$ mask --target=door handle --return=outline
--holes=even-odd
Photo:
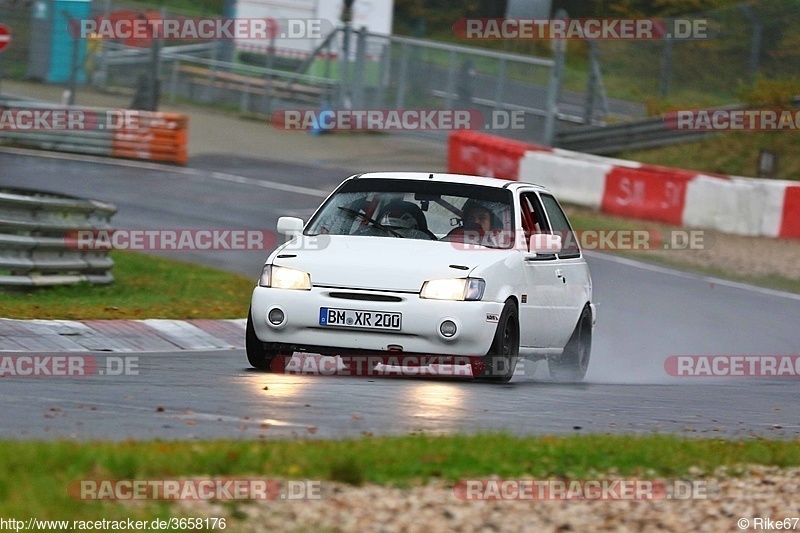
[[[556,276],[563,281],[562,282],[562,283],[566,283],[566,278],[564,277],[563,270],[561,269],[556,269],[555,272]]]

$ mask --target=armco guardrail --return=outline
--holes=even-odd
[[[32,100],[4,98],[0,102],[0,112],[43,111],[59,112],[70,111],[82,113],[85,118],[78,127],[70,129],[43,126],[26,129],[5,126],[10,121],[4,120],[0,128],[0,144],[84,154],[185,164],[187,160],[187,146],[188,116],[170,113],[61,106]]]
[[[113,282],[113,276],[109,271],[114,264],[105,251],[82,251],[68,244],[71,233],[80,230],[110,229],[110,220],[117,208],[107,203],[24,189],[0,189],[0,287],[33,287],[72,284],[84,281],[95,284],[107,284]]]
[[[594,154],[609,154],[618,153],[626,150],[656,147],[698,140],[708,136],[710,132],[673,130],[666,127],[663,117],[657,117],[608,125],[602,127],[590,126],[582,126],[560,131],[556,136],[555,145],[560,148]]]
[[[558,148],[587,153],[603,155],[618,153],[625,150],[649,148],[699,140],[713,134],[713,132],[703,131],[678,130],[668,128],[663,116],[605,125],[601,127],[593,126],[579,126],[563,130],[557,133],[555,143]],[[709,113],[716,111],[730,111],[751,109],[746,105],[733,105],[707,109]],[[792,104],[796,107],[800,106],[800,97],[792,99]]]

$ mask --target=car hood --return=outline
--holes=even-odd
[[[424,282],[430,279],[467,277],[477,266],[504,260],[511,251],[486,249],[464,250],[449,242],[366,236],[302,236],[295,238],[269,256],[272,264],[299,269],[310,273],[312,285],[394,291],[419,292]],[[457,265],[468,268],[454,268],[449,265]]]

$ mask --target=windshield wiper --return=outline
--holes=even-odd
[[[369,217],[365,214],[350,208],[339,206],[338,209],[342,210],[356,217],[360,218],[364,220],[375,227],[385,232],[390,233],[400,238],[404,238],[404,236],[398,232],[381,224],[373,219]]]

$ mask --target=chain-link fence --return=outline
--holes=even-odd
[[[800,3],[796,0],[755,0],[725,8],[681,17],[707,22],[707,39],[646,41],[601,41],[597,43],[604,83],[609,97],[645,103],[656,113],[675,106],[701,107],[728,104],[742,100],[742,95],[757,77],[769,79],[800,79]],[[579,89],[585,82],[583,69],[570,69],[564,84],[569,89]]]
[[[499,134],[533,142],[548,142],[548,115],[559,119],[561,130],[588,120],[617,121],[637,118],[679,106],[708,106],[737,102],[756,77],[800,79],[800,3],[795,0],[758,0],[681,18],[707,20],[708,39],[695,40],[625,41],[596,41],[593,52],[600,66],[593,69],[588,45],[578,41],[569,41],[562,83],[557,64],[550,46],[522,41],[508,44],[503,51],[403,37],[372,34],[357,28],[340,28],[313,53],[285,55],[268,42],[257,48],[237,47],[232,41],[160,43],[156,54],[146,43],[88,42],[79,67],[89,82],[105,89],[141,94],[159,77],[161,102],[192,101],[228,107],[246,113],[268,113],[287,108],[414,109],[479,109],[491,123],[493,113],[522,113],[524,128],[494,131]],[[24,0],[0,0],[0,20],[12,27],[13,45],[0,55],[0,73],[5,77],[21,79],[29,75],[32,3]],[[145,16],[180,17],[164,9],[132,7],[107,0],[96,0],[92,5],[92,17],[122,11]],[[593,74],[597,92],[586,91]]]

